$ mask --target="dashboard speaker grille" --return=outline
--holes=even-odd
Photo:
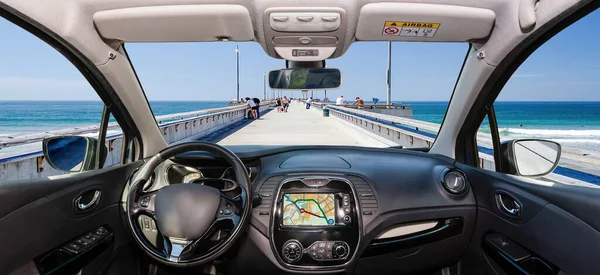
[[[361,211],[363,215],[372,215],[377,212],[378,208],[378,203],[375,194],[370,185],[366,181],[359,177],[352,176],[348,176],[348,180],[352,182],[356,190],[358,199],[360,200]]]

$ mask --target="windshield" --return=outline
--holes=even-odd
[[[285,60],[270,58],[257,43],[138,43],[125,46],[159,124],[168,122],[166,115],[212,109],[211,112],[224,112],[236,106],[248,108],[246,112],[227,117],[218,127],[223,128],[219,137],[210,136],[210,140],[225,145],[345,145],[375,147],[397,146],[400,142],[375,136],[372,132],[391,129],[422,131],[422,139],[414,143],[416,147],[426,147],[434,141],[468,48],[466,43],[391,43],[391,53],[387,42],[354,43],[342,57],[325,61],[327,67],[341,69],[341,87],[332,89],[293,89],[305,86],[302,77],[306,80],[307,70],[272,72],[286,66]],[[383,123],[365,127],[351,121],[360,117],[376,119]],[[387,98],[388,91],[387,72],[391,64],[390,102]],[[281,82],[287,81],[286,89],[270,89],[270,82],[282,86]],[[328,87],[339,86],[335,81],[316,81]],[[196,113],[191,113],[192,117],[174,116],[180,119],[192,119]],[[209,139],[199,134],[198,140]],[[385,123],[397,125],[390,129]],[[278,78],[268,80],[269,75]]]

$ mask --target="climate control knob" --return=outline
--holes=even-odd
[[[297,261],[300,260],[303,254],[303,248],[301,244],[296,240],[289,240],[283,245],[283,249],[282,252],[284,260],[289,263],[292,263]]]
[[[333,247],[333,258],[336,259],[342,259],[348,256],[349,249],[348,245],[344,242],[335,242],[334,246]]]

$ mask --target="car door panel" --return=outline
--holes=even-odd
[[[106,261],[110,259],[112,254],[123,245],[128,243],[121,219],[120,202],[123,188],[132,172],[141,165],[141,161],[130,164],[78,174],[26,181],[2,182],[0,197],[0,214],[0,241],[3,245],[0,251],[0,274],[5,274],[50,251],[61,246],[74,239],[101,226],[107,227],[111,231],[112,244],[106,252],[98,255],[98,261],[102,258]],[[79,195],[88,190],[97,190],[101,192],[98,204],[86,211],[78,211],[75,206],[75,200]],[[93,259],[89,259],[88,264],[93,264]]]
[[[485,253],[482,248],[485,234],[492,232],[498,233],[508,238],[532,253],[544,259],[564,272],[571,274],[597,274],[600,270],[600,263],[595,256],[600,254],[600,233],[592,224],[597,223],[597,202],[591,197],[600,195],[598,190],[594,189],[556,184],[550,186],[538,185],[526,182],[514,177],[490,171],[486,171],[458,164],[470,180],[478,205],[477,222],[473,237],[464,260],[465,274],[478,274],[483,273],[481,263],[489,263],[491,268],[489,253]],[[522,203],[521,217],[512,217],[500,209],[496,202],[496,195],[499,191],[512,196]]]

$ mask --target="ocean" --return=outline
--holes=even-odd
[[[518,138],[535,138],[548,139],[558,142],[563,146],[586,150],[600,151],[600,102],[519,102],[506,101],[494,103],[494,106],[500,134],[502,140],[506,140]],[[402,102],[411,105],[415,119],[438,123],[442,122],[448,103],[444,102]],[[486,119],[479,130],[489,133],[489,126]]]
[[[95,125],[99,124],[102,112],[103,103],[99,101],[0,101],[0,137],[22,134],[26,134],[73,127],[80,126]],[[150,103],[155,116],[200,110],[213,108],[226,107],[228,103],[227,101],[159,101]]]
[[[495,106],[500,132],[503,139],[522,138],[541,138],[554,140],[565,146],[587,150],[600,151],[600,102],[496,102]],[[102,109],[102,103],[95,101],[0,101],[0,137],[40,132],[65,128],[98,124]],[[227,106],[228,101],[156,101],[150,103],[155,116]],[[401,102],[412,106],[415,119],[438,123],[442,122],[448,102]],[[487,123],[482,126],[482,132],[488,128]]]

